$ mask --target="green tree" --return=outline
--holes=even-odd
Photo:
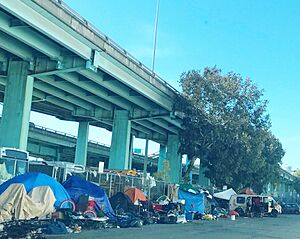
[[[293,174],[295,177],[296,175],[296,178],[294,182],[294,188],[299,195],[300,193],[300,169],[297,169]]]
[[[294,188],[297,193],[300,194],[300,178],[298,177],[297,177],[294,183]]]
[[[244,186],[251,186],[255,189],[261,191],[263,186],[267,181],[276,178],[279,165],[284,152],[280,143],[272,134],[269,129],[271,125],[269,117],[266,111],[267,101],[262,98],[263,92],[256,87],[249,79],[242,79],[238,74],[230,73],[222,76],[220,70],[215,67],[213,68],[205,68],[203,72],[193,70],[182,74],[180,81],[182,89],[182,95],[177,101],[177,109],[184,113],[183,121],[184,129],[181,133],[181,142],[180,153],[187,154],[191,162],[183,179],[187,181],[189,173],[196,158],[200,158],[202,162],[207,169],[206,175],[218,186],[229,185],[233,186],[237,189]]]
[[[298,170],[297,168],[293,174],[294,176],[299,177],[300,177],[300,169],[298,167]]]
[[[155,179],[160,180],[167,182],[171,181],[170,180],[169,173],[170,169],[170,165],[168,160],[164,160],[163,163],[163,167],[161,171],[160,172],[156,172],[154,175]]]

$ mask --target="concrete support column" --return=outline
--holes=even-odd
[[[128,162],[129,148],[130,138],[131,126],[131,122],[129,119],[129,112],[124,110],[115,110],[113,126],[112,135],[110,154],[109,165],[109,169],[128,169]]]
[[[79,122],[78,132],[76,145],[75,158],[75,162],[73,163],[81,165],[86,166],[87,158],[88,139],[89,135],[89,122]]]
[[[186,155],[186,163],[185,168],[187,172],[188,166],[189,166],[191,162],[188,157],[188,155]],[[193,177],[192,170],[189,174],[189,183],[192,184],[192,175]]]
[[[21,61],[10,61],[8,69],[7,85],[6,83],[4,102],[1,122],[0,125],[0,146],[18,148],[23,150],[27,150],[27,145],[29,126],[31,105],[32,101],[33,81],[33,77],[27,76],[28,72],[29,63]]]
[[[178,135],[168,135],[167,152],[167,160],[169,160],[170,168],[170,172],[169,170],[170,175],[170,179],[172,183],[179,183],[181,179],[182,173],[182,156],[179,154],[178,153],[179,146],[180,144]]]
[[[158,167],[157,171],[160,172],[163,170],[163,164],[165,159],[166,161],[166,157],[167,147],[164,145],[160,144],[159,154],[158,163]]]
[[[143,176],[145,177],[147,176],[147,172],[148,158],[148,151],[149,141],[150,140],[146,139],[145,149],[145,153],[143,167]]]
[[[204,186],[210,186],[210,179],[205,176],[205,172],[207,169],[207,168],[202,166],[201,164],[201,160],[200,162],[199,169],[199,185]]]
[[[131,133],[130,137],[130,141],[129,152],[128,169],[132,169],[133,152],[133,145],[134,137]]]

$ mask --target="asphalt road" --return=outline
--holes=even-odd
[[[86,239],[121,239],[139,239],[190,239],[199,238],[222,239],[248,239],[252,238],[259,239],[263,238],[286,239],[293,239],[300,238],[300,215],[280,215],[276,218],[263,217],[265,218],[238,218],[234,222],[229,219],[222,219],[215,221],[195,221],[184,224],[172,224],[174,225],[158,224],[148,225],[141,228],[131,228],[121,229],[121,228],[84,231],[78,234],[70,234],[63,236],[52,236],[47,238],[63,238]]]

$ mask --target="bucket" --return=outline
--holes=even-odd
[[[230,215],[230,220],[235,220],[235,215]]]

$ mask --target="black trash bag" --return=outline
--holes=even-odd
[[[117,221],[118,226],[122,227],[120,228],[137,227],[141,227],[143,225],[143,221],[141,220],[139,216],[132,213],[128,213],[121,216],[118,216]]]
[[[63,222],[57,221],[55,222],[54,222],[47,226],[43,231],[45,234],[67,234],[68,232],[66,226]]]

